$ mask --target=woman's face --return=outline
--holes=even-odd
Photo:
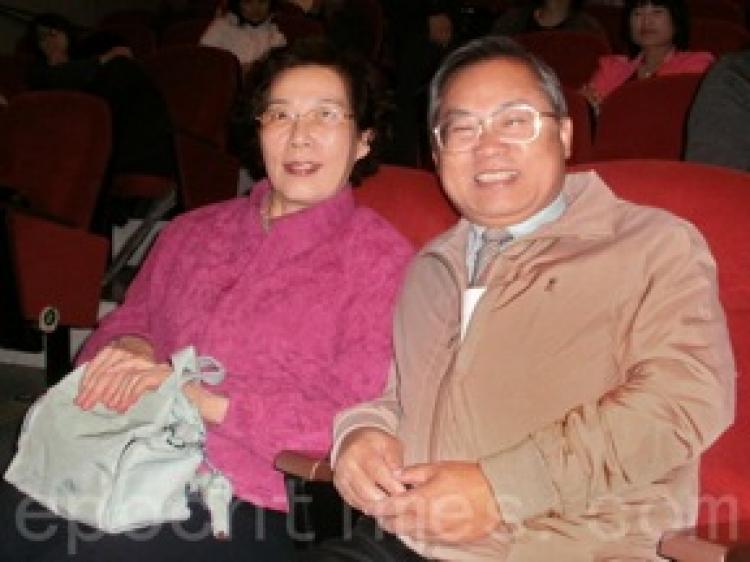
[[[651,4],[646,4],[635,8],[631,13],[630,20],[631,36],[634,43],[642,48],[672,46],[675,32],[674,25],[671,15],[667,7]]]
[[[243,18],[253,24],[260,24],[268,18],[270,9],[270,0],[242,0],[239,4],[239,9]]]
[[[50,63],[60,62],[67,59],[69,44],[67,35],[62,31],[54,28],[43,26],[38,26],[36,30],[36,37],[40,49]]]
[[[326,66],[310,65],[283,70],[273,81],[267,95],[267,107],[260,119],[260,144],[266,171],[273,188],[270,211],[273,218],[312,206],[333,196],[347,184],[354,164],[369,153],[369,131],[359,131],[353,118],[351,103],[345,82],[338,72]]]

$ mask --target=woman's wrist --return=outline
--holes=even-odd
[[[209,423],[220,424],[225,419],[229,402],[227,397],[208,390],[198,382],[195,381],[184,384],[182,388],[185,395],[199,411],[203,419]]]
[[[151,360],[155,360],[155,352],[152,344],[146,339],[140,336],[130,335],[125,335],[113,340],[110,345],[119,349],[127,351],[131,353]]]

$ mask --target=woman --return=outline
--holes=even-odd
[[[582,92],[595,108],[609,95],[627,81],[674,74],[704,73],[714,60],[713,55],[707,52],[698,52],[686,51],[689,40],[689,12],[684,0],[628,0],[624,10],[624,26],[627,30],[627,39],[631,56],[609,55],[600,58],[598,68],[589,82],[583,87]]]
[[[380,137],[382,101],[376,96],[365,64],[320,42],[297,42],[294,46],[273,52],[261,67],[257,90],[250,102],[267,177],[255,185],[250,196],[202,208],[175,219],[162,234],[133,283],[122,306],[104,319],[81,351],[80,361],[90,361],[76,402],[84,409],[99,404],[125,412],[143,393],[158,387],[170,370],[165,361],[175,351],[192,343],[200,354],[213,356],[223,364],[227,374],[223,384],[210,390],[195,382],[184,390],[208,423],[207,459],[232,481],[235,497],[230,541],[219,541],[204,535],[196,541],[196,530],[206,530],[207,515],[201,506],[194,506],[192,518],[183,525],[164,525],[154,539],[142,542],[121,535],[85,543],[82,547],[93,559],[110,560],[110,553],[149,560],[168,552],[172,559],[280,561],[292,559],[285,517],[287,508],[283,476],[272,468],[275,455],[283,449],[325,450],[330,446],[332,417],[342,408],[377,394],[383,385],[389,363],[391,310],[404,268],[412,252],[410,246],[386,221],[368,209],[355,207],[350,186],[374,168]]]
[[[102,98],[108,103],[112,114],[113,128],[113,150],[111,168],[112,174],[143,174],[173,177],[175,172],[172,135],[173,129],[165,101],[156,86],[140,65],[132,59],[132,53],[115,37],[108,34],[93,33],[79,41],[77,30],[68,20],[58,14],[41,14],[32,21],[29,31],[35,50],[36,60],[29,73],[29,84],[32,89],[70,89],[84,91]]]
[[[229,0],[227,12],[223,15],[219,14],[206,30],[200,40],[201,44],[231,51],[238,59],[245,70],[262,57],[272,48],[286,45],[286,39],[272,19],[274,5],[273,0]]]
[[[598,34],[606,39],[606,32],[596,19],[582,11],[583,0],[535,0],[525,5],[510,9],[495,21],[492,32],[496,34],[510,35],[535,31],[561,29],[577,31],[586,31]]]

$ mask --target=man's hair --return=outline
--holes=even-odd
[[[549,101],[554,111],[558,117],[568,116],[567,106],[561,85],[555,73],[550,67],[510,38],[503,36],[486,36],[474,40],[459,48],[448,55],[439,68],[431,81],[428,119],[431,128],[435,126],[440,108],[442,94],[446,85],[453,76],[463,69],[478,63],[494,60],[508,60],[517,62],[522,64],[536,76],[541,91]]]

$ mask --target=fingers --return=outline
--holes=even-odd
[[[99,402],[107,407],[119,411],[125,411],[147,391],[158,387],[171,370],[166,364],[157,365],[154,361],[139,354],[110,345],[101,350],[87,366],[83,376],[75,402],[81,409],[89,409]]]
[[[435,464],[416,464],[402,469],[397,472],[396,475],[400,482],[406,486],[415,486],[423,484],[437,475],[438,470]]]
[[[334,483],[345,501],[356,508],[367,512],[372,504],[382,500],[390,495],[403,493],[406,489],[393,473],[402,466],[401,445],[395,437],[380,430],[368,428],[354,431],[345,440],[334,470]]]

